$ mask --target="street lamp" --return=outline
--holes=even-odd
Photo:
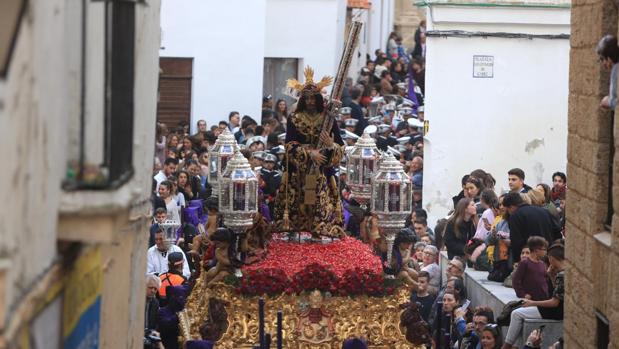
[[[404,227],[406,219],[410,214],[412,209],[412,183],[409,176],[405,172],[402,165],[392,154],[385,152],[380,159],[377,172],[373,179],[371,198],[371,211],[378,216],[378,228],[383,231],[386,237],[387,245],[387,263],[390,263],[395,235]]]
[[[363,208],[367,207],[372,197],[372,177],[374,176],[377,166],[379,151],[373,138],[365,131],[352,148],[347,154],[347,183],[351,190],[352,196],[356,201],[360,203]]]
[[[217,196],[219,179],[225,171],[228,162],[239,148],[239,147],[233,134],[226,127],[223,132],[218,137],[213,147],[209,151],[209,163],[208,182],[212,187],[212,193]]]

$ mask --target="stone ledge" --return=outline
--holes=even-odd
[[[467,267],[465,271],[464,280],[468,298],[471,302],[472,307],[476,307],[482,305],[487,305],[492,309],[496,317],[500,314],[504,306],[510,301],[518,299],[514,289],[506,287],[500,283],[487,280],[488,272],[482,271],[477,271]],[[447,255],[446,251],[441,251],[441,267],[444,272],[448,263]]]
[[[595,234],[594,237],[596,241],[609,248],[611,247],[612,238],[610,233],[608,232],[600,232],[602,233]]]

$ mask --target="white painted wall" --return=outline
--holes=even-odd
[[[558,170],[565,171],[567,158],[567,128],[569,40],[429,37],[427,49],[426,93],[426,118],[431,124],[426,139],[424,173],[424,207],[428,212],[431,226],[453,207],[451,198],[461,190],[460,177],[480,167],[491,173],[497,180],[497,194],[507,189],[507,171],[517,166],[526,172],[525,182],[532,186],[541,182],[550,183],[552,173]],[[481,31],[499,27],[506,31],[532,33],[569,33],[569,9],[496,9],[431,7],[428,11],[428,29],[459,29]],[[488,79],[472,78],[473,55],[494,55],[494,78]],[[483,18],[484,23],[472,23]]]
[[[14,325],[29,320],[16,308],[26,297],[42,291],[40,283],[52,264],[58,263],[57,244],[62,233],[59,228],[60,213],[68,213],[78,221],[81,214],[110,215],[118,211],[126,214],[124,220],[131,214],[133,225],[123,227],[122,232],[110,231],[114,223],[90,226],[84,233],[84,237],[94,230],[105,231],[109,235],[119,233],[124,240],[101,245],[106,247],[104,274],[110,279],[104,286],[102,300],[101,347],[120,348],[142,347],[138,340],[143,334],[145,246],[144,236],[146,217],[144,208],[148,209],[151,183],[158,73],[159,21],[159,0],[136,5],[135,92],[133,159],[135,174],[129,182],[117,190],[63,192],[60,186],[67,172],[67,160],[78,154],[75,119],[79,119],[81,86],[80,73],[81,0],[30,1],[21,24],[7,78],[0,81],[0,119],[3,123],[0,133],[5,154],[5,166],[0,175],[0,200],[3,204],[0,213],[0,271],[7,274],[0,286],[3,307],[0,311],[0,316]],[[103,115],[97,111],[101,104],[89,93],[86,107],[91,121],[102,125]],[[104,76],[88,70],[87,90],[101,91]],[[102,22],[95,18],[99,4],[87,2],[89,9],[89,31]],[[87,47],[87,60],[100,62],[102,51],[94,44]],[[117,267],[126,272],[120,277],[107,273]],[[101,133],[92,137],[102,138],[103,129],[90,129]],[[135,237],[141,244],[127,244]],[[97,244],[84,238],[84,244]],[[13,333],[2,333],[3,340]]]
[[[364,67],[366,62],[366,54],[373,55],[369,50],[369,35],[370,31],[369,14],[369,9],[352,9],[351,19],[362,23],[362,27],[355,53],[352,60],[348,76],[356,80],[362,67]]]
[[[369,29],[370,27],[368,50],[373,60],[375,58],[374,51],[379,48],[384,51],[386,50],[386,45],[388,36],[394,28],[394,16],[395,0],[377,0],[372,2],[369,12]]]
[[[65,123],[68,107],[66,103],[69,90],[58,86],[65,86],[69,79],[65,73],[64,52],[61,48],[65,46],[64,27],[60,25],[65,19],[65,2],[60,0],[31,2],[22,21],[6,80],[0,80],[0,117],[4,125],[0,129],[0,137],[6,155],[4,169],[0,174],[0,200],[3,204],[0,216],[0,268],[7,272],[4,284],[0,286],[4,292],[1,301],[6,306],[3,320],[9,320],[9,312],[30,289],[53,262],[56,255],[56,230],[61,182],[64,175],[66,160],[62,138],[66,132]]]
[[[163,0],[161,24],[163,33],[161,56],[172,57],[194,57],[191,127],[193,131],[199,119],[205,119],[209,125],[226,119],[232,109],[260,120],[264,57],[275,58],[298,58],[300,77],[305,65],[313,66],[317,76],[335,75],[344,41],[346,0],[257,0],[253,1],[237,0],[226,1],[202,0],[188,0],[181,2],[170,0]]]
[[[344,42],[344,38],[346,7],[346,0],[266,0],[265,42],[264,57],[275,58],[299,58],[299,77],[302,81],[304,66],[308,65],[314,68],[315,76],[320,78],[324,75],[334,76],[336,72]]]
[[[162,45],[166,49],[160,51],[160,56],[173,57],[194,57],[191,125],[194,130],[198,119],[206,119],[209,126],[221,120],[227,120],[230,111],[235,110],[259,119],[261,109],[263,64],[265,35],[266,0],[228,0],[224,1],[210,0],[163,0],[161,13]],[[294,22],[291,18],[282,18],[282,20]]]

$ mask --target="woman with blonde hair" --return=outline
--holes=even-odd
[[[539,183],[534,189],[534,191],[537,191],[543,194],[544,199],[544,203],[541,206],[547,209],[553,216],[558,218],[559,216],[559,211],[558,211],[556,206],[552,200],[551,194],[552,192],[551,188],[546,184],[542,183]]]
[[[543,207],[545,203],[544,200],[544,194],[541,192],[537,190],[530,190],[527,192],[522,194],[524,201],[531,205],[541,207]]]

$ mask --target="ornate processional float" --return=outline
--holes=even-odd
[[[409,304],[410,290],[397,279],[385,277],[385,263],[377,253],[377,247],[344,235],[342,227],[341,210],[338,190],[333,191],[329,168],[339,164],[338,154],[343,155],[343,147],[326,130],[336,129],[329,111],[319,112],[312,108],[318,88],[307,69],[305,85],[298,84],[299,98],[307,102],[308,119],[290,117],[298,130],[298,139],[286,140],[286,159],[294,159],[295,173],[287,166],[276,206],[276,222],[271,225],[262,224],[259,217],[257,180],[230,134],[223,133],[217,141],[221,146],[210,155],[213,162],[209,179],[216,175],[218,201],[224,225],[209,237],[215,248],[216,265],[201,274],[179,315],[180,341],[188,348],[207,348],[213,346],[218,349],[266,348],[270,347],[298,349],[304,348],[339,349],[344,341],[352,337],[364,338],[370,348],[379,349],[423,348],[430,339],[427,326],[421,318],[416,304]],[[353,196],[364,208],[370,207],[378,217],[385,245],[384,254],[390,262],[394,234],[404,226],[404,218],[411,213],[411,184],[402,167],[391,155],[382,156],[369,136],[364,135],[348,155],[347,175],[350,180]],[[333,102],[339,100],[343,83],[362,23],[352,22],[331,98],[331,108],[338,108]],[[257,248],[267,250],[262,259],[252,264],[241,262]],[[324,199],[325,192],[335,195],[337,200]],[[292,230],[298,234],[298,241],[289,237]],[[305,168],[300,160],[306,160],[311,165]],[[305,236],[312,242],[301,242]]]

